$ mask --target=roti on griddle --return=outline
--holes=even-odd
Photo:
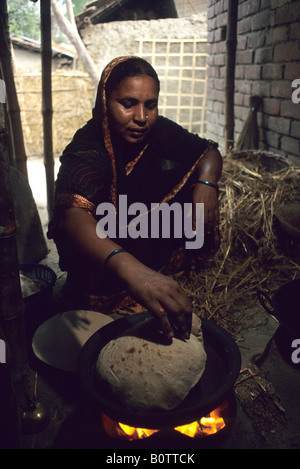
[[[193,314],[192,334],[189,339],[185,341],[173,337],[172,344],[160,343],[132,335],[121,336],[111,341],[103,347],[99,355],[96,366],[97,376],[107,383],[114,396],[129,409],[144,411],[159,409],[169,410],[178,406],[184,399],[190,391],[198,382],[204,372],[206,361],[206,353],[204,347],[200,318]]]

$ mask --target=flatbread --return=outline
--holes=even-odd
[[[56,315],[42,324],[36,331],[33,337],[32,346],[34,354],[42,361],[47,364],[61,370],[75,372],[77,369],[77,363],[79,354],[86,341],[98,330],[114,320],[110,317],[99,312],[84,310],[73,310],[60,314]]]
[[[178,406],[184,399],[190,391],[198,382],[204,372],[206,361],[206,354],[204,346],[200,319],[195,316],[193,323],[192,333],[189,340],[185,341],[174,338],[169,345],[153,342],[142,337],[137,337],[133,335],[122,336],[110,341],[102,350],[99,355],[96,366],[97,377],[107,383],[114,396],[127,408],[138,411],[148,411],[158,409],[170,410]]]

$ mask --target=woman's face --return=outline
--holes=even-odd
[[[111,130],[123,138],[126,142],[133,143],[141,142],[146,139],[157,119],[158,113],[158,92],[157,85],[154,79],[147,75],[139,75],[132,77],[127,77],[122,80],[116,89],[111,92],[107,102],[109,119]]]

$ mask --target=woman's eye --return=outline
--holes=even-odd
[[[152,101],[148,103],[147,103],[146,107],[148,108],[146,109],[152,110],[156,108],[157,106],[157,101]]]
[[[123,104],[121,105],[127,109],[130,109],[133,105],[134,104],[130,101],[124,101],[120,104]]]

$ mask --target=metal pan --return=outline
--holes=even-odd
[[[300,338],[300,279],[296,279],[283,285],[275,292],[271,298],[262,291],[258,292],[258,297],[261,304],[267,312],[273,316],[285,330],[291,338]]]
[[[240,371],[241,359],[239,348],[231,335],[211,321],[202,319],[202,327],[204,339],[204,344],[207,355],[207,361],[205,370],[200,380],[180,405],[173,410],[149,412],[135,412],[126,408],[113,396],[104,382],[98,382],[95,371],[97,359],[102,348],[111,340],[121,335],[139,334],[145,330],[148,337],[157,333],[157,322],[150,313],[146,312],[119,319],[105,326],[95,333],[84,345],[79,356],[78,365],[78,372],[83,385],[89,394],[98,404],[102,412],[114,420],[136,427],[159,429],[166,427],[182,425],[196,420],[206,415],[220,405],[231,391]]]

